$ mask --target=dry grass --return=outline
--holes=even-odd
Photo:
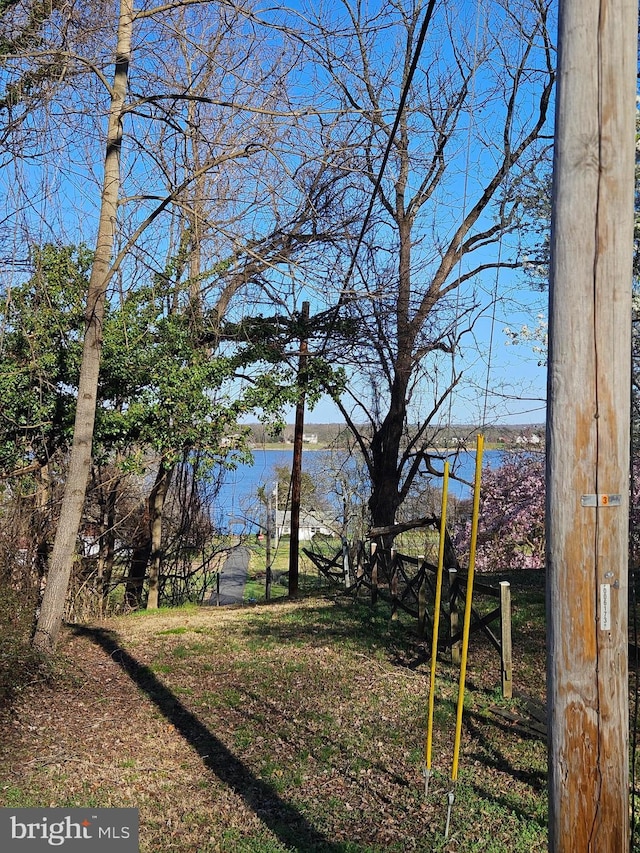
[[[347,853],[374,851],[540,851],[546,846],[545,745],[538,740],[521,737],[491,713],[491,705],[500,704],[498,656],[479,639],[472,645],[460,771],[449,841],[443,839],[453,740],[457,671],[445,662],[439,667],[431,790],[425,801],[423,776],[428,664],[425,646],[401,624],[388,622],[388,613],[348,599],[313,598],[249,608],[191,608],[116,618],[87,628],[66,628],[60,649],[63,666],[53,684],[30,684],[20,691],[5,723],[2,753],[1,805],[127,806],[140,808],[141,850],[153,853],[227,851],[253,853],[284,851]],[[516,643],[516,684],[519,666],[530,692],[542,691],[544,661],[537,624],[523,620]]]

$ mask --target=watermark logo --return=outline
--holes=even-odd
[[[131,808],[73,809],[54,808],[42,809],[26,808],[20,809],[0,808],[0,850],[23,853],[39,853],[57,848],[72,853],[94,853],[139,853],[138,837],[139,811]]]

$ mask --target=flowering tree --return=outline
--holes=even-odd
[[[545,470],[544,453],[527,452],[510,454],[499,468],[484,468],[482,479],[479,527],[476,557],[476,568],[481,571],[517,569],[543,569],[545,565]],[[633,458],[631,477],[630,529],[630,568],[640,568],[640,456],[637,452]],[[468,516],[460,523],[454,537],[457,550],[463,563],[467,562],[470,542],[471,522]]]
[[[545,561],[545,465],[543,453],[527,452],[510,454],[499,468],[486,468],[483,472],[480,505],[480,518],[476,556],[476,568],[481,571],[516,569],[543,569]],[[457,548],[464,562],[469,550],[471,523],[468,517],[460,526],[455,538]]]

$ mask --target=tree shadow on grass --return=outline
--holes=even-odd
[[[296,809],[280,797],[274,788],[256,776],[217,738],[202,723],[156,676],[149,668],[138,661],[118,644],[118,634],[103,629],[74,626],[73,630],[75,634],[89,638],[98,645],[119,664],[135,684],[150,698],[165,717],[201,757],[204,765],[216,774],[219,779],[241,797],[260,819],[279,839],[286,846],[307,853],[340,853],[344,847],[328,840]]]
[[[286,643],[302,643],[313,646],[324,646],[330,643],[347,643],[364,652],[373,649],[384,651],[391,655],[419,641],[403,623],[390,621],[390,612],[384,608],[371,607],[368,603],[347,597],[342,597],[334,600],[318,603],[306,608],[284,612],[276,621],[270,612],[262,613],[260,605],[244,623],[244,634],[257,643],[263,642],[270,645]],[[267,605],[270,609],[275,605],[289,603],[289,598]]]
[[[513,738],[513,730],[498,721],[489,722],[481,716],[472,712],[466,714],[466,723],[467,729],[477,750],[470,754],[469,758],[489,768],[509,775],[516,781],[524,783],[530,787],[535,795],[542,795],[547,789],[547,771],[525,767],[518,767],[514,759],[507,756],[506,750],[501,750],[496,741],[489,738],[484,730],[485,726],[490,725],[494,732],[502,732],[505,737],[504,743],[508,743],[507,738]],[[516,760],[518,756],[517,747],[513,747]]]

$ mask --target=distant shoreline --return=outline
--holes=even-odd
[[[544,451],[545,447],[544,441],[537,444],[522,444],[498,442],[485,442],[484,450],[498,450],[506,452],[513,451]],[[253,444],[249,446],[249,451],[288,451],[293,452],[293,443],[268,443],[266,444]],[[451,455],[457,452],[475,452],[476,448],[472,444],[456,447],[443,448],[433,447],[427,448],[426,453],[436,455]],[[321,443],[311,445],[307,443],[302,446],[303,452],[314,452],[345,449]]]
[[[484,429],[477,426],[453,425],[449,427],[433,426],[423,437],[434,443],[428,451],[435,454],[444,454],[446,444],[448,453],[457,449],[468,451],[474,450],[476,443],[476,437],[479,432],[484,433],[484,445],[486,449],[493,449],[506,451],[524,449],[543,449],[545,441],[545,428],[543,424],[501,425],[486,426]],[[347,437],[349,432],[345,425],[335,424],[305,423],[303,437],[303,451],[323,451],[339,448],[346,450],[353,444]],[[289,424],[277,434],[272,433],[262,424],[248,424],[247,440],[252,450],[291,450],[294,445],[294,428]],[[409,427],[409,437],[420,434],[418,426]],[[363,435],[368,435],[367,428],[363,427]]]

